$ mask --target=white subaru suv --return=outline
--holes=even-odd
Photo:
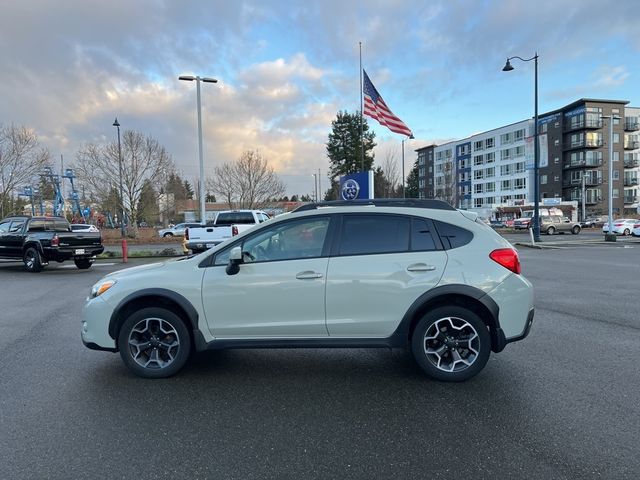
[[[252,348],[409,347],[424,373],[440,381],[463,381],[483,370],[491,352],[501,352],[507,344],[527,337],[534,315],[532,286],[522,275],[518,255],[510,244],[472,214],[460,211],[438,200],[378,200],[309,204],[269,222],[263,223],[204,253],[188,258],[132,268],[109,274],[93,286],[82,313],[82,339],[87,348],[119,352],[126,366],[140,377],[159,378],[173,375],[184,366],[192,352],[211,349]]]

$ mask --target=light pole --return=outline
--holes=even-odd
[[[186,75],[178,76],[179,80],[188,81],[196,81],[197,89],[197,108],[198,130],[199,154],[200,178],[199,186],[200,204],[200,221],[202,225],[206,224],[205,207],[205,190],[204,185],[205,181],[204,174],[203,147],[202,125],[201,116],[201,105],[200,82],[211,83],[217,83],[217,79],[205,77]]]
[[[410,135],[407,139],[402,139],[402,199],[406,198],[405,191],[405,163],[404,146],[405,140],[410,139],[414,139],[414,135]]]
[[[315,173],[313,173],[314,181],[314,201],[317,202],[318,202],[318,197],[317,178],[317,174]]]
[[[514,69],[510,63],[510,59],[518,59],[524,62],[534,61],[535,68],[534,69],[534,215],[532,219],[533,225],[534,242],[540,242],[539,205],[539,155],[538,132],[538,57],[537,52],[532,58],[524,59],[518,56],[508,57],[505,65],[502,70],[508,72]]]
[[[620,120],[621,118],[614,115],[602,116],[603,120],[605,118],[609,119],[609,131],[608,160],[608,231],[605,235],[605,241],[616,241],[616,236],[613,230],[613,128],[614,120]]]
[[[126,239],[124,222],[125,216],[124,206],[123,185],[123,176],[122,159],[121,148],[120,129],[120,125],[116,116],[116,118],[113,124],[117,129],[118,145],[119,176],[119,185],[121,204],[121,216],[120,220],[121,230],[121,237],[122,253],[123,263],[127,263],[127,243]]]

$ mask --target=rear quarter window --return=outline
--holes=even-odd
[[[452,249],[461,247],[470,243],[473,238],[473,233],[461,227],[440,221],[434,221],[438,233],[445,249]]]

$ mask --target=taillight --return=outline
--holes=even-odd
[[[238,227],[234,225],[232,227],[232,236],[237,236],[239,232],[238,231]]]
[[[617,223],[613,225],[616,227],[619,227],[624,225],[621,223]]]
[[[54,235],[51,241],[51,246],[54,247],[58,247],[59,245],[59,239],[58,235]]]
[[[640,223],[635,223],[637,224],[634,224],[633,228],[636,229],[636,228],[640,228]]]
[[[516,250],[512,248],[506,248],[502,249],[498,249],[491,252],[489,256],[491,259],[514,273],[519,274],[521,273],[521,267],[518,254]]]
[[[185,239],[188,240],[189,240],[189,229],[188,226],[185,230],[184,235]]]

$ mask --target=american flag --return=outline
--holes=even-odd
[[[385,126],[394,132],[408,136],[413,137],[411,130],[396,116],[391,111],[372,83],[365,71],[363,70],[364,77],[363,86],[364,105],[363,114],[377,120],[383,126]]]

